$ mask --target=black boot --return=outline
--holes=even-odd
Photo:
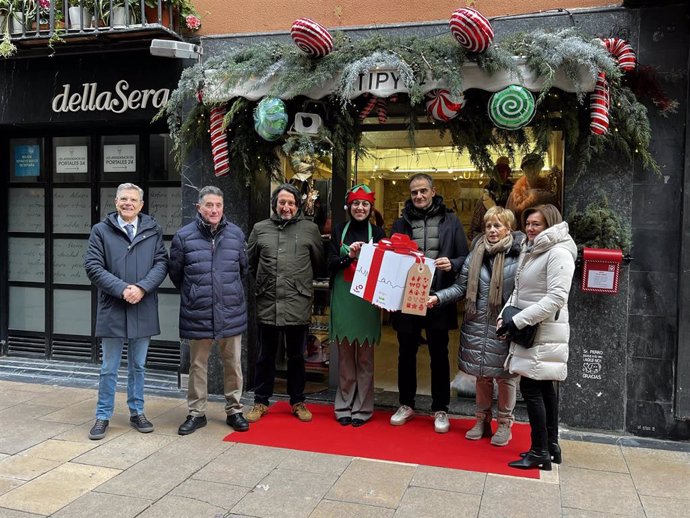
[[[562,460],[562,456],[561,449],[558,443],[549,443],[548,448],[551,457],[551,461],[556,464],[561,464]],[[521,458],[526,457],[529,452],[523,452],[519,454]]]
[[[540,451],[530,450],[527,455],[519,460],[511,462],[508,465],[515,468],[522,469],[533,469],[538,468],[547,471],[551,471],[551,463],[549,451]]]

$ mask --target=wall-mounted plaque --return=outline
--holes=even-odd
[[[91,225],[91,190],[88,188],[55,188],[53,192],[53,231],[57,233],[89,233]]]
[[[56,146],[55,151],[55,171],[62,174],[69,173],[88,173],[88,146],[84,145],[82,146]]]
[[[27,238],[9,237],[9,281],[37,282],[45,282],[45,242],[43,238]]]
[[[9,223],[8,228],[9,232],[44,232],[45,224],[45,196],[44,189],[40,188],[11,188],[9,191]]]
[[[157,187],[149,189],[148,198],[148,203],[143,207],[143,212],[148,214],[155,218],[162,227],[165,235],[174,234],[180,226],[182,221],[182,190],[178,187]]]
[[[70,284],[89,285],[90,281],[87,276],[84,267],[84,255],[88,245],[88,240],[83,240],[55,239],[53,243],[53,282],[60,284]]]
[[[120,172],[136,172],[137,147],[136,144],[105,144],[103,147],[103,170],[105,173]]]
[[[14,175],[17,177],[35,177],[40,176],[41,164],[41,147],[37,144],[22,144],[14,146]]]

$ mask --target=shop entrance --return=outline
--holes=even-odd
[[[540,203],[554,203],[562,210],[562,194],[563,140],[558,132],[553,133],[552,141],[542,163],[525,171],[521,169],[526,153],[518,150],[495,150],[490,157],[494,164],[504,164],[489,171],[478,170],[467,153],[457,153],[448,135],[443,136],[431,125],[419,125],[415,134],[415,146],[410,145],[408,130],[401,124],[373,124],[367,124],[362,141],[368,152],[366,156],[356,159],[353,152],[347,187],[359,183],[367,184],[376,194],[375,207],[382,217],[385,234],[390,236],[392,223],[399,217],[409,195],[409,178],[415,174],[424,173],[432,177],[437,194],[443,197],[445,205],[459,217],[469,241],[482,231],[480,207],[495,203],[506,205],[513,189],[516,194],[511,202],[516,212]],[[328,275],[324,270],[315,282],[314,310],[305,357],[307,361],[307,393],[314,395],[337,386],[337,356],[328,341],[329,305]],[[338,220],[338,211],[343,211],[343,201],[332,196],[332,174],[328,163],[295,164],[285,161],[284,172],[287,179],[302,190],[305,203],[305,215],[318,224],[327,249],[331,229],[330,220]],[[382,311],[382,339],[375,352],[375,390],[379,396],[385,395],[386,402],[397,401],[397,370],[398,342],[387,312]],[[422,334],[418,357],[418,395],[431,395],[431,386],[428,349],[424,346],[425,338]],[[460,339],[459,330],[450,332],[449,353],[452,379],[457,373],[457,358]],[[279,361],[276,392],[284,392],[284,383],[279,376],[284,362]],[[462,320],[463,305],[458,303],[458,317]]]
[[[143,212],[150,214],[163,226],[167,248],[181,221],[180,175],[171,158],[169,135],[159,133],[142,133],[137,130],[106,134],[29,135],[5,139],[3,143],[6,168],[5,203],[7,210],[7,247],[0,253],[7,268],[7,290],[0,290],[1,308],[7,308],[4,318],[7,354],[13,356],[99,362],[100,347],[93,333],[97,303],[97,291],[85,274],[83,261],[91,226],[115,209],[114,201],[117,185],[126,182],[135,183],[145,190]],[[159,293],[159,310],[162,333],[153,339],[149,350],[148,365],[153,368],[177,370],[179,365],[178,315],[180,298],[167,277]]]

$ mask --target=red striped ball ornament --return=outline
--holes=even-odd
[[[590,132],[597,135],[603,135],[608,132],[609,124],[609,107],[610,105],[608,83],[604,72],[599,73],[595,88],[590,98]]]
[[[492,27],[487,18],[476,10],[471,8],[459,8],[453,12],[450,21],[450,31],[459,44],[471,52],[484,52],[492,43],[494,36],[494,32]]]
[[[634,70],[636,66],[636,56],[633,47],[626,41],[620,38],[609,38],[601,40],[609,52],[616,60],[620,69],[625,72]]]
[[[441,121],[448,121],[456,117],[465,104],[465,99],[462,95],[455,101],[451,100],[450,91],[443,89],[437,89],[431,91],[426,94],[427,99],[426,104],[426,108],[427,112],[433,119]]]
[[[293,23],[290,33],[293,40],[300,49],[311,56],[316,57],[323,57],[330,53],[333,49],[333,38],[327,29],[318,23],[308,18],[300,18]]]

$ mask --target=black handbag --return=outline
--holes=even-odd
[[[506,335],[505,339],[516,343],[526,348],[533,347],[539,324],[525,326],[523,329],[518,329],[514,335]],[[504,307],[501,317],[503,321],[504,326],[510,323],[516,315],[522,311],[522,310],[514,306],[509,305]]]

